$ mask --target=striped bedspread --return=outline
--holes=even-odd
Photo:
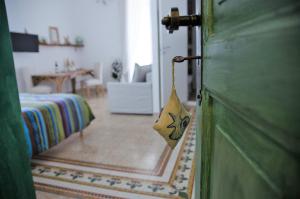
[[[33,155],[40,153],[59,143],[73,133],[79,132],[89,125],[94,118],[94,116],[87,102],[80,96],[72,94],[29,94],[21,93],[20,98],[24,131],[28,148],[28,152],[30,157]]]

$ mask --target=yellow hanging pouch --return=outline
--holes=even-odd
[[[190,113],[186,111],[186,110],[180,101],[177,95],[174,80],[175,79],[174,74],[174,61],[172,64],[172,89],[171,94],[167,103],[164,107],[158,119],[155,123],[153,127],[166,141],[171,148],[174,149],[177,144],[182,136],[184,132],[190,121]]]

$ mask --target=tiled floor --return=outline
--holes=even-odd
[[[166,146],[164,140],[151,128],[157,116],[145,115],[110,114],[107,107],[106,97],[90,98],[88,101],[96,118],[88,128],[84,132],[82,137],[78,134],[73,135],[58,145],[41,155],[43,156],[82,161],[92,162],[99,164],[112,165],[148,170],[153,170],[162,154]],[[54,194],[37,191],[37,197],[41,199],[47,198],[53,198]]]
[[[107,109],[106,98],[101,97],[91,99],[88,101],[96,118],[89,127],[85,129],[82,137],[80,137],[78,133],[73,135],[42,155],[66,159],[70,159],[104,164],[115,165],[145,169],[152,169],[156,164],[166,145],[159,135],[152,129],[153,124],[156,118],[155,116],[143,115],[129,115],[111,114]]]
[[[138,115],[110,114],[107,108],[107,104],[106,97],[91,98],[88,101],[96,117],[89,127],[85,129],[82,136],[78,133],[73,135],[48,151],[33,158],[32,163],[32,168],[38,199],[49,199],[53,198],[68,199],[73,197],[78,198],[109,198],[113,199],[124,198],[141,198],[145,199],[156,198],[177,198],[179,192],[187,193],[191,198],[193,185],[194,171],[195,131],[195,120],[191,119],[191,123],[183,137],[174,150],[169,149],[162,137],[152,129],[153,124],[156,119],[157,115]]]
[[[49,193],[40,191],[36,191],[36,198],[39,199],[74,199],[71,197],[69,197],[56,194],[52,193]]]

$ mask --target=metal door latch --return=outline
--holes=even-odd
[[[162,19],[162,24],[165,25],[167,30],[169,30],[169,33],[173,33],[174,30],[178,30],[180,26],[200,26],[201,24],[201,15],[196,15],[180,16],[179,13],[179,9],[175,7],[176,8],[171,8],[171,12],[170,15],[167,16]]]
[[[190,56],[186,57],[180,56],[175,56],[174,58],[173,56],[172,62],[180,63],[186,61],[186,60],[190,60],[197,59],[198,60],[202,58],[201,56]],[[202,99],[201,90],[199,90],[197,96],[196,96],[198,103],[199,107],[201,105]]]
[[[198,60],[201,59],[201,56],[190,56],[186,57],[180,56],[176,56],[174,57],[173,57],[172,61],[175,62],[179,63],[185,61],[185,60],[189,60],[198,59]]]
[[[199,92],[196,97],[198,102],[198,106],[201,106],[202,98],[201,90],[199,90]]]

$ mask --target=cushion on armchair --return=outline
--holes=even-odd
[[[108,94],[108,101],[109,109],[111,113],[122,113],[145,114],[153,114],[152,90],[152,85],[151,65],[141,66],[136,64],[133,78],[132,83],[116,82],[108,82],[107,86]]]
[[[146,82],[146,74],[150,72],[151,72],[151,65],[147,65],[141,66],[140,65],[136,63],[135,66],[134,74],[132,80],[132,82]]]
[[[152,80],[152,72],[148,72],[146,75],[146,82],[150,82],[151,84]]]

